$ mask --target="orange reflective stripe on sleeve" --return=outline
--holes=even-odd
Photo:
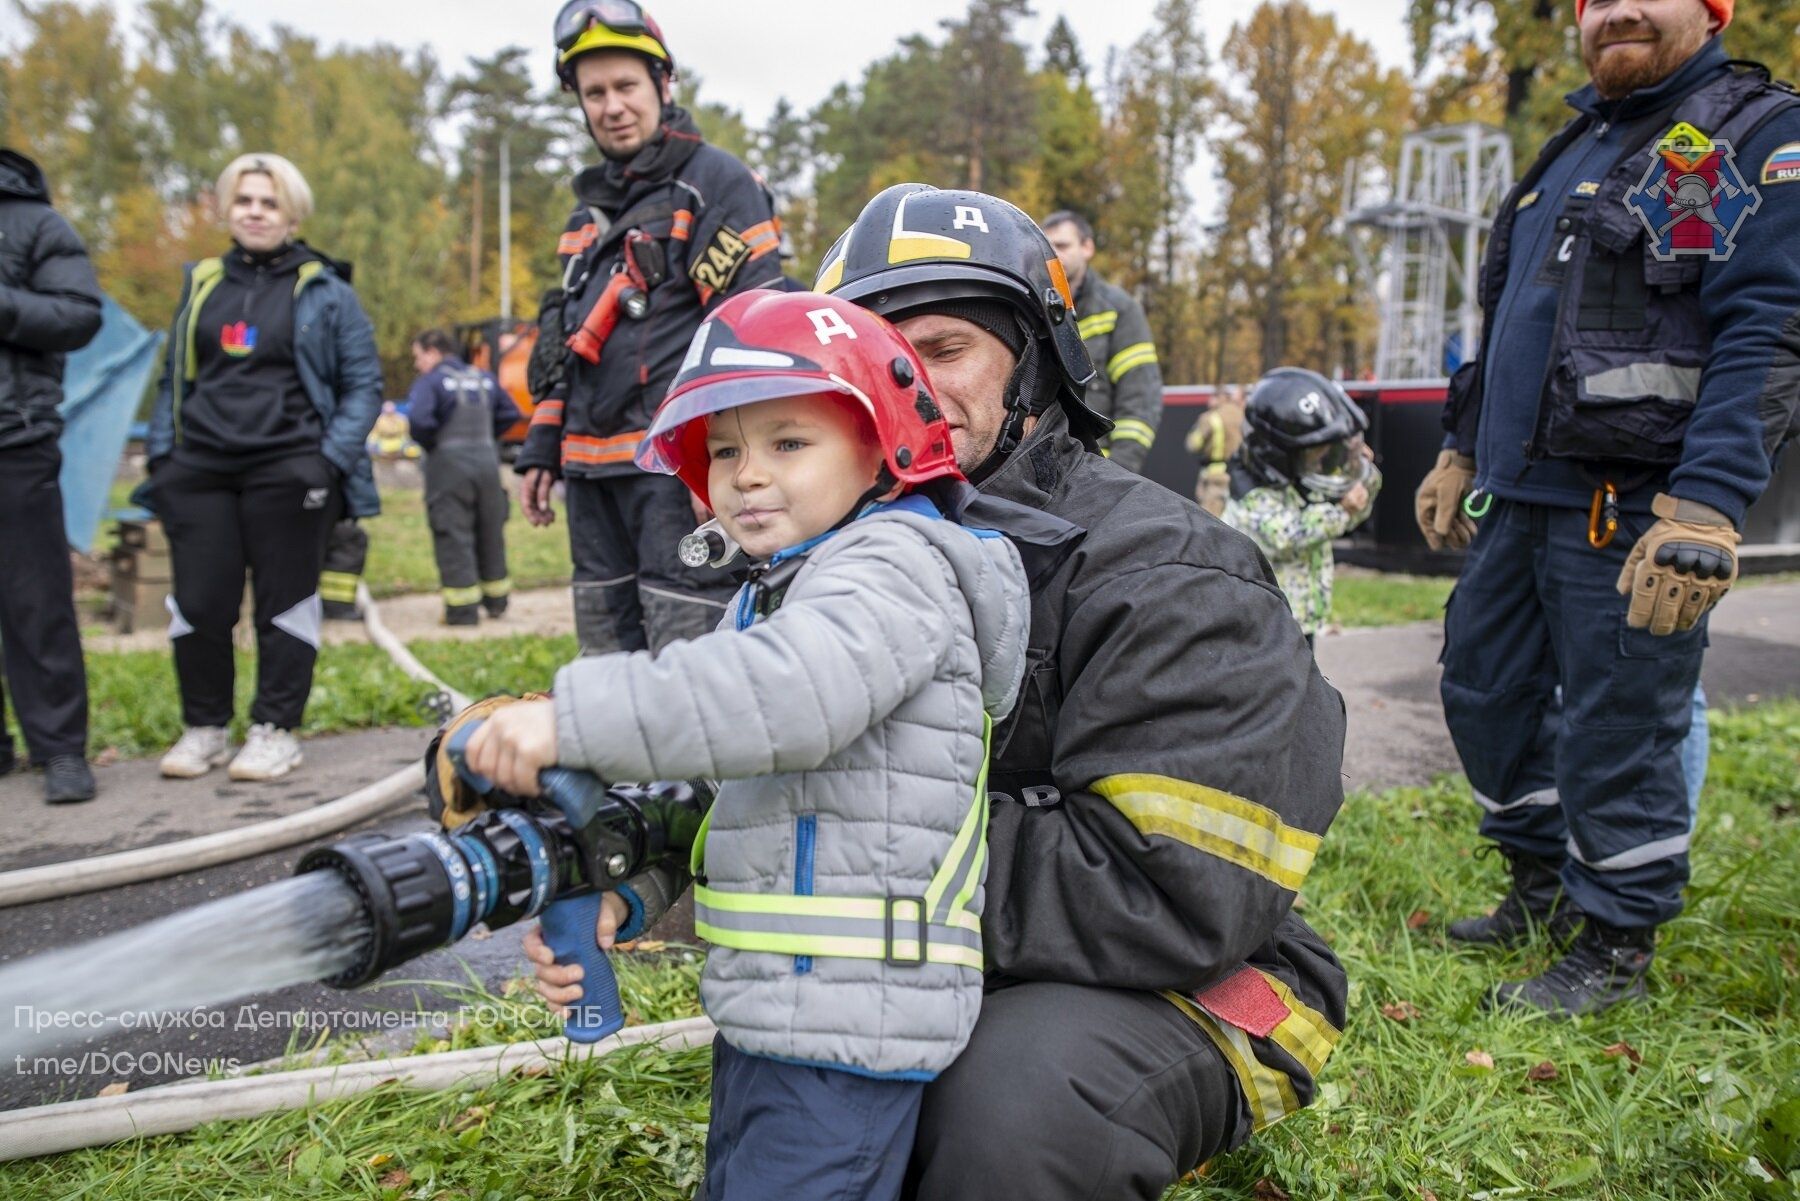
[[[772,219],[751,227],[742,233],[741,238],[751,249],[750,259],[754,260],[778,251],[781,237],[779,219]]]
[[[559,426],[563,423],[564,405],[563,400],[545,400],[538,403],[533,412],[530,425],[534,426],[552,425]]]
[[[686,241],[690,236],[693,219],[693,212],[681,208],[674,213],[671,235],[673,240]]]
[[[646,431],[634,431],[608,437],[598,437],[576,434],[564,434],[562,446],[562,462],[591,465],[616,463],[633,461],[636,449]]]
[[[576,230],[564,232],[559,239],[558,250],[559,255],[569,255],[580,254],[598,239],[598,232],[596,223],[589,223]]]

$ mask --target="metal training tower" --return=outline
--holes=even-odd
[[[1357,208],[1346,217],[1347,224],[1385,234],[1380,266],[1384,294],[1379,301],[1380,329],[1376,363],[1376,377],[1386,380],[1434,379],[1446,375],[1446,358],[1466,361],[1474,355],[1481,330],[1477,294],[1481,257],[1495,211],[1514,181],[1510,140],[1501,129],[1483,123],[1469,122],[1418,131],[1404,136],[1394,193],[1388,202]],[[1351,238],[1352,247],[1367,265],[1367,253],[1361,238]]]

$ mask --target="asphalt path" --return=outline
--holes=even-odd
[[[0,1110],[92,1095],[120,1081],[135,1089],[196,1074],[211,1064],[249,1064],[334,1033],[357,1033],[375,1050],[410,1045],[419,1032],[458,1004],[453,994],[384,980],[364,990],[340,991],[309,983],[233,1000],[189,1024],[76,1037],[0,1068]],[[167,783],[156,777],[154,761],[125,762],[100,768],[101,799],[84,806],[45,807],[39,798],[40,778],[22,773],[0,780],[0,809],[9,837],[0,852],[0,871],[118,850],[260,821],[322,802],[389,773],[421,753],[426,737],[420,730],[389,730],[317,739],[307,743],[308,762],[291,780],[271,785],[232,785],[221,773],[198,782]],[[1422,782],[1457,767],[1436,696],[1440,628],[1430,623],[1325,636],[1319,643],[1320,668],[1345,695],[1350,719],[1345,765],[1347,787],[1373,787]],[[0,911],[0,964],[67,946],[287,877],[306,848],[295,847],[203,871]],[[1800,584],[1772,584],[1736,590],[1714,617],[1703,678],[1714,705],[1800,694]],[[520,926],[419,958],[388,975],[402,980],[465,984],[471,972],[493,990],[524,971]],[[421,799],[361,828],[395,834],[428,828]],[[651,934],[672,941],[692,941],[691,912],[683,905]],[[0,1023],[17,1022],[17,1013],[0,1013]]]

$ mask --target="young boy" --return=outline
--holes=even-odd
[[[1251,392],[1244,413],[1244,441],[1230,464],[1231,495],[1221,519],[1252,538],[1267,556],[1310,646],[1330,614],[1333,578],[1332,541],[1365,521],[1383,480],[1363,439],[1367,419],[1338,385],[1311,371],[1280,367],[1266,374]]]
[[[661,650],[580,659],[559,671],[553,699],[503,707],[470,741],[468,764],[513,792],[535,792],[536,771],[553,763],[589,769],[606,779],[723,779],[695,860],[696,929],[712,944],[700,992],[717,1027],[706,1198],[897,1197],[925,1083],[949,1065],[967,1041],[981,1000],[988,728],[1012,706],[1023,670],[1029,599],[1019,553],[1007,539],[944,518],[965,493],[945,423],[913,350],[887,322],[846,302],[814,294],[756,291],[728,300],[702,327],[638,454],[639,466],[678,475],[755,565],[717,632]],[[643,902],[626,887],[604,905],[599,941],[633,937],[644,927]]]

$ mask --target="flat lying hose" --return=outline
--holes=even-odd
[[[264,1075],[185,1081],[115,1096],[86,1099],[0,1113],[0,1162],[104,1145],[128,1139],[187,1131],[212,1120],[251,1118],[278,1111],[296,1109],[353,1096],[390,1082],[423,1091],[480,1086],[512,1073],[611,1053],[633,1044],[654,1043],[677,1050],[708,1044],[717,1032],[711,1021],[703,1017],[624,1029],[600,1042],[582,1045],[560,1038],[417,1056],[389,1058]]]
[[[179,874],[297,845],[347,829],[397,806],[424,786],[423,765],[412,765],[338,799],[283,818],[205,836],[89,858],[0,873],[0,909]],[[454,711],[469,706],[469,699],[447,685],[422,665],[381,621],[378,607],[359,581],[358,598],[371,641],[384,650],[405,674],[442,690]]]

